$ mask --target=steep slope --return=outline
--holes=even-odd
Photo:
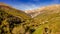
[[[51,5],[51,6],[46,6],[46,7],[39,8],[34,10],[28,10],[28,12],[27,11],[25,11],[26,13],[23,12],[23,11],[20,10],[17,10],[18,9],[12,8],[11,6],[9,6],[3,3],[0,3],[0,34],[60,34],[60,5]],[[31,18],[30,15],[32,15],[32,17],[34,17],[34,18]],[[27,14],[29,14],[28,16]],[[27,13],[27,14],[26,14]],[[35,17],[36,16],[36,17]]]
[[[25,32],[26,26],[23,24],[29,23],[31,18],[31,17],[22,11],[20,10],[16,10],[18,9],[12,8],[12,7],[2,3],[0,3],[0,34],[21,34],[19,33],[24,34]],[[21,29],[20,30],[20,28],[21,28]],[[17,31],[16,32],[16,30],[17,30]],[[21,31],[22,31],[22,32],[21,33]]]
[[[2,10],[5,10],[7,13],[10,13],[10,14],[15,15],[16,14],[16,16],[20,16],[24,18],[27,18],[28,19],[28,17],[31,17],[22,11],[20,10],[16,10],[15,8],[12,8],[12,7],[5,4],[2,4],[0,3],[0,7]],[[21,15],[22,14],[22,15]],[[25,15],[26,14],[26,15]],[[24,17],[23,16],[24,16]]]
[[[34,22],[35,24],[36,22],[38,26],[39,24],[39,26],[35,32],[32,34],[60,34],[60,5],[51,5],[53,6],[48,6],[41,10],[40,12],[43,12],[41,13],[35,17],[33,18]],[[38,14],[37,12],[36,14]]]

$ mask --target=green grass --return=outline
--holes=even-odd
[[[57,13],[53,11],[49,12],[51,11],[48,10],[44,12],[43,13],[38,15],[39,16],[34,17],[33,19],[35,23],[41,23],[40,28],[39,26],[37,30],[36,28],[36,31],[32,34],[43,34],[44,32],[44,30],[42,29],[48,28],[48,31],[52,30],[50,31],[52,32],[48,33],[48,34],[52,33],[50,34],[60,34],[59,31],[60,33],[60,12]],[[52,12],[53,12],[53,13],[52,14]],[[43,22],[44,22],[44,23],[43,24]],[[43,25],[44,25],[44,26],[43,27]],[[46,33],[46,32],[45,31],[45,33]]]
[[[4,6],[0,8],[0,34],[8,34],[14,33],[15,34],[14,32],[11,32],[16,30],[12,30],[16,27],[21,28],[21,27],[18,26],[22,26],[22,28],[23,29],[19,29],[17,30],[21,30],[24,34],[25,32],[26,31],[23,32],[23,30],[27,29],[25,28],[27,27],[23,24],[29,23],[31,21],[31,17],[22,11],[20,10],[18,10],[14,8],[7,6],[10,8],[7,8]],[[20,33],[22,32],[18,32],[18,31],[16,32]],[[7,32],[8,33],[6,33],[6,32]]]
[[[21,34],[24,34],[28,32],[32,34],[43,34],[43,33],[46,34],[47,32],[45,32],[45,30],[43,29],[48,28],[48,34],[60,34],[59,32],[60,32],[60,10],[59,9],[55,11],[55,10],[50,10],[49,8],[48,10],[43,10],[43,13],[40,14],[33,18],[31,18],[32,17],[26,14],[27,14],[20,10],[17,10],[17,9],[10,7],[9,8],[6,8],[6,7],[3,8],[4,7],[0,8],[0,34],[11,34],[12,33],[16,34],[18,32],[20,34],[21,33]],[[14,32],[11,31],[14,31]],[[56,12],[56,11],[58,11]],[[15,29],[17,29],[15,30]],[[16,31],[16,30],[18,30]],[[6,33],[6,32],[8,32]],[[23,30],[24,30],[24,31]],[[4,32],[3,31],[4,31]],[[21,31],[22,31],[22,32]],[[2,32],[3,32],[3,33]],[[14,32],[15,32],[15,33]]]

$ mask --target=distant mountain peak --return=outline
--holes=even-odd
[[[55,10],[59,9],[60,5],[60,4],[57,4],[53,5],[45,6],[32,10],[27,10],[24,12],[32,16],[33,17],[37,16],[38,15],[43,12],[45,11],[43,10]]]

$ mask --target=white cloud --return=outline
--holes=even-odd
[[[35,5],[37,4],[29,3],[25,4],[26,3],[21,3],[19,4],[12,7],[14,7],[21,10],[29,10],[38,8],[38,7],[47,5],[47,2],[46,4],[44,3],[39,3],[38,5],[40,6]],[[54,1],[49,4],[54,4],[54,2],[57,3],[60,1],[58,0],[52,0]],[[40,1],[38,0],[32,0],[35,1]]]
[[[34,4],[28,3],[26,4],[22,3],[18,4],[20,5],[15,5],[14,7],[21,10],[29,10],[37,8],[38,6]]]

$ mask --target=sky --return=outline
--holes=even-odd
[[[17,9],[22,10],[29,10],[39,8],[45,6],[56,4],[60,4],[60,0],[0,0],[0,2],[7,4]]]

